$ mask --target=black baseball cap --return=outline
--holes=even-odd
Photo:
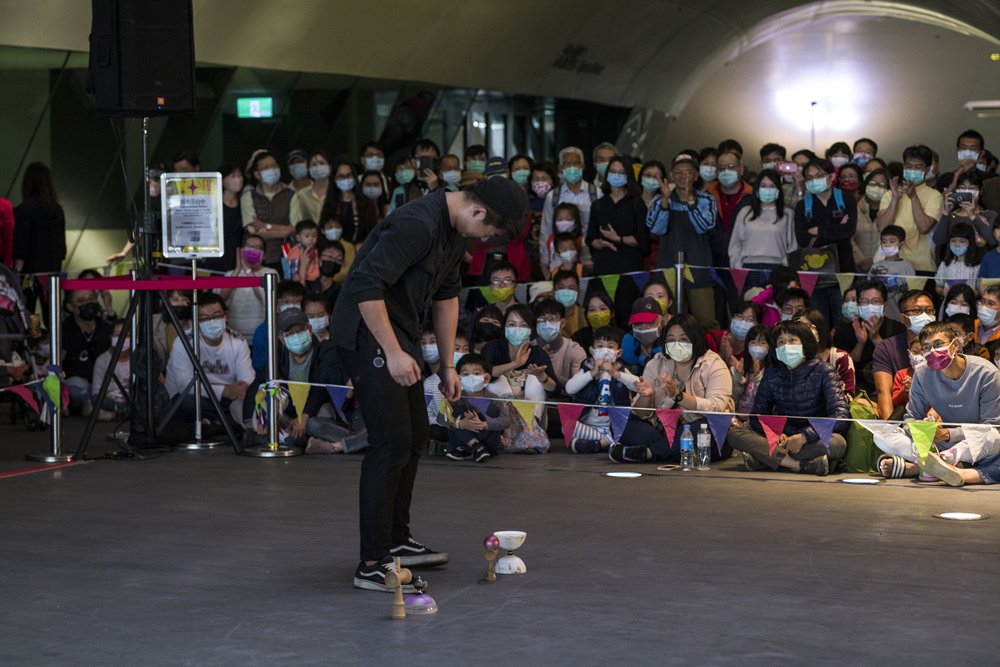
[[[303,310],[297,307],[293,307],[280,311],[277,315],[277,332],[282,335],[291,327],[297,325],[301,325],[309,327],[309,321]]]
[[[519,223],[523,218],[528,208],[528,199],[525,189],[510,179],[498,177],[493,177],[479,182],[471,188],[471,192],[492,210],[505,220]]]

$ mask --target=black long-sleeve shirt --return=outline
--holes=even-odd
[[[832,190],[829,199],[825,205],[818,197],[812,196],[812,215],[808,218],[805,211],[805,199],[799,201],[796,205],[794,217],[797,241],[800,248],[836,245],[841,272],[855,272],[855,266],[851,241],[855,233],[857,224],[857,204],[851,192],[842,194],[843,206],[838,206]],[[814,227],[818,230],[814,236],[808,230]]]
[[[13,243],[14,249],[14,260],[24,261],[21,271],[27,273],[59,272],[66,255],[65,230],[65,219],[62,209],[55,211],[47,211],[36,200],[26,200],[14,209],[15,223]]]
[[[337,299],[331,319],[334,324],[331,338],[336,345],[351,350],[357,350],[357,336],[364,324],[357,304],[368,301],[384,300],[390,321],[397,333],[400,345],[411,355],[419,359],[419,345],[420,327],[433,301],[444,301],[458,296],[461,288],[459,266],[466,247],[466,240],[451,226],[445,191],[441,190],[416,199],[395,210],[372,230],[356,257]]]
[[[615,203],[609,194],[594,202],[591,209],[586,241],[592,252],[595,275],[606,275],[641,271],[646,257],[650,251],[650,242],[649,229],[645,222],[647,210],[645,204],[640,197],[627,195]],[[604,248],[594,249],[594,240],[605,238],[600,234],[600,227],[610,226],[621,237],[634,236],[639,245],[633,247],[620,242],[615,243],[617,251]]]

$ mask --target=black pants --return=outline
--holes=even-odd
[[[359,333],[357,351],[337,348],[338,359],[352,381],[368,431],[368,447],[362,464],[359,491],[360,555],[362,561],[378,561],[389,555],[391,547],[404,543],[410,536],[409,526],[412,492],[421,451],[428,446],[429,426],[421,381],[409,387],[403,387],[392,379],[382,351],[366,328]]]

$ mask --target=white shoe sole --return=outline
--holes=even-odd
[[[394,589],[384,584],[371,581],[363,578],[355,577],[353,581],[354,587],[366,590],[371,590],[390,593],[394,592]],[[417,592],[411,584],[404,584],[402,587],[402,592],[406,594],[411,594]]]
[[[960,471],[944,462],[938,455],[932,452],[927,457],[924,464],[924,469],[926,473],[944,482],[950,486],[959,487],[965,485]]]

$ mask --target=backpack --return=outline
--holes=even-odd
[[[807,219],[811,220],[813,216],[813,196],[811,193],[807,193],[804,197],[803,201],[804,207],[804,212]],[[842,191],[838,188],[833,188],[833,196],[836,208],[835,210],[845,210],[845,204]]]

